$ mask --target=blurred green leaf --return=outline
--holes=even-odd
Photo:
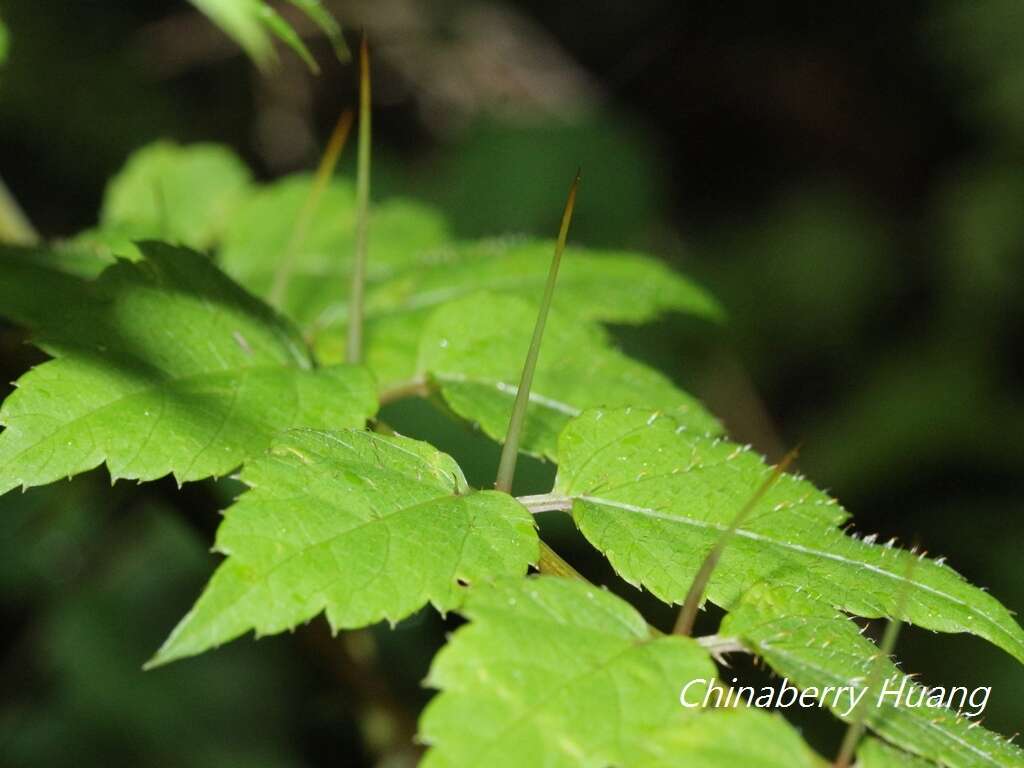
[[[319,69],[312,55],[296,30],[287,22],[264,0],[189,0],[241,46],[257,65],[267,69],[276,59],[271,36],[276,36],[303,59],[314,73]],[[349,54],[337,22],[318,0],[289,0],[290,4],[302,10],[327,36],[340,59],[347,61]]]
[[[208,144],[179,145],[169,142],[155,142],[131,154],[122,170],[109,181],[104,196],[98,231],[86,233],[80,238],[84,245],[108,250],[118,255],[138,256],[130,241],[144,239],[159,239],[197,249],[208,249],[219,237],[231,213],[241,200],[250,180],[250,171],[232,151],[220,145]]]

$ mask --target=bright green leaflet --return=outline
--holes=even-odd
[[[896,749],[877,739],[869,737],[865,739],[857,751],[857,768],[929,768],[935,764]]]
[[[36,343],[54,358],[23,375],[0,411],[0,494],[15,487],[45,484],[107,463],[112,478],[151,480],[172,472],[179,482],[226,474],[248,457],[264,452],[277,431],[296,426],[329,427],[361,426],[377,407],[370,374],[361,368],[345,366],[314,368],[308,352],[291,326],[224,276],[201,254],[157,243],[143,243],[144,262],[118,262],[78,297],[52,306],[48,317],[35,317]]]
[[[79,237],[85,244],[105,246],[116,254],[132,257],[138,255],[127,243],[140,239],[159,239],[199,249],[209,248],[220,236],[226,220],[242,199],[250,180],[250,171],[228,148],[212,144],[197,144],[182,146],[169,142],[155,142],[133,153],[119,173],[111,179],[105,192],[98,228]]]
[[[555,247],[553,241],[515,238],[495,238],[423,250],[413,264],[395,274],[369,283],[366,300],[368,361],[378,358],[384,368],[371,364],[384,387],[412,376],[415,368],[415,343],[410,341],[435,307],[483,290],[517,296],[533,304],[539,301]],[[703,289],[656,260],[635,253],[568,248],[562,265],[554,304],[579,319],[621,323],[641,323],[668,311],[684,312],[716,321],[723,313]],[[325,360],[340,360],[344,336],[345,304],[338,303],[324,312],[327,327],[316,335],[317,350]]]
[[[577,768],[631,765],[651,732],[670,723],[680,714],[679,689],[686,680],[715,677],[714,667],[704,650],[689,638],[652,636],[642,617],[625,602],[606,591],[581,582],[551,576],[502,581],[471,591],[462,612],[471,622],[457,632],[435,658],[426,683],[443,691],[427,707],[420,721],[420,738],[431,747],[422,765],[426,768],[458,766]]]
[[[494,238],[454,245],[430,251],[415,271],[406,272],[376,286],[367,308],[374,313],[403,312],[435,306],[480,290],[515,295],[538,302],[552,259],[555,241],[512,238]],[[580,318],[626,323],[641,323],[669,310],[720,320],[723,313],[717,304],[703,289],[657,260],[637,253],[568,247],[559,274],[555,306],[574,311]]]
[[[298,247],[284,304],[286,312],[305,328],[321,328],[333,322],[344,321],[349,271],[354,252],[356,215],[354,186],[345,179],[334,179],[327,187],[300,243],[295,242],[295,227],[310,193],[311,175],[299,174],[253,190],[230,218],[219,257],[225,270],[256,293],[264,295],[268,292],[285,253],[291,248]],[[444,219],[432,209],[421,204],[398,199],[380,202],[371,207],[372,236],[369,248],[368,279],[370,283],[389,277],[398,270],[417,263],[421,251],[442,245],[450,236]]]
[[[192,4],[204,13],[241,47],[261,68],[267,68],[276,61],[271,34],[277,37],[302,58],[313,72],[318,70],[315,60],[297,32],[264,0],[189,0]],[[318,0],[289,0],[290,4],[302,10],[327,35],[340,59],[347,60],[349,56],[339,25],[333,17]]]
[[[671,411],[697,432],[720,432],[719,424],[695,399],[680,390],[661,374],[611,348],[602,329],[553,310],[550,314],[530,396],[530,404],[521,446],[524,452],[556,459],[557,434],[572,417],[589,408],[601,406],[616,407],[634,402]],[[519,299],[488,294],[479,294],[447,304],[433,314],[422,334],[418,369],[437,383],[446,402],[457,414],[480,425],[484,432],[499,441],[505,434],[536,316],[536,307]]]
[[[627,763],[636,768],[677,768],[683,764],[688,768],[825,768],[827,764],[807,746],[797,731],[779,715],[749,708],[692,710],[651,735],[639,746],[639,753]]]
[[[362,627],[384,619],[394,623],[430,603],[443,612],[459,606],[465,592],[464,586],[501,576],[522,575],[538,555],[538,541],[531,515],[511,497],[494,491],[471,491],[455,461],[424,442],[355,430],[328,432],[292,431],[275,443],[269,456],[247,462],[240,478],[251,487],[226,513],[217,535],[216,550],[227,556],[198,601],[150,663],[160,664],[204,651],[253,630],[260,635],[285,631],[324,611],[333,629]]]
[[[667,602],[682,602],[703,559],[736,514],[771,472],[760,456],[736,444],[698,434],[679,420],[642,409],[591,411],[572,421],[559,438],[560,465],[554,491],[574,499],[573,515],[579,528],[629,583],[642,585]],[[710,601],[730,609],[747,588],[763,580],[814,590],[832,605],[865,617],[894,616],[937,631],[974,633],[998,645],[1024,661],[1024,633],[1001,603],[939,562],[922,558],[908,581],[906,564],[913,553],[844,535],[838,528],[849,515],[831,498],[800,477],[783,475],[749,514],[726,549],[707,589]]]
[[[784,675],[801,688],[851,685],[861,689],[865,680],[891,680],[891,687],[905,680],[908,690],[921,688],[887,659],[878,659],[878,648],[860,633],[859,626],[820,600],[786,587],[758,585],[748,593],[738,607],[723,620],[720,632],[740,638],[769,664],[776,673]],[[900,747],[951,768],[1010,768],[1024,765],[1024,753],[997,735],[945,708],[894,706],[891,696],[879,702],[880,683],[865,695],[874,699],[866,708],[868,727]],[[832,708],[836,715],[843,718],[847,707]]]

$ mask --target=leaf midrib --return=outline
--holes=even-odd
[[[923,583],[917,582],[869,563],[849,559],[837,554],[801,545],[782,541],[742,528],[737,528],[734,535],[781,549],[837,562],[850,566],[859,567],[937,596],[966,610],[970,613],[980,615],[1001,635],[1009,640],[1014,647],[1021,648],[1024,644],[1016,638],[995,619],[982,610],[974,608],[959,598]],[[730,528],[726,525],[699,520],[681,515],[670,515],[650,508],[588,495],[572,495],[573,499],[594,504],[609,506],[622,511],[636,514],[670,523],[686,525],[697,528],[710,529],[723,533]]]

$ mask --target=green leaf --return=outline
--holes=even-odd
[[[899,671],[889,659],[879,658],[879,648],[862,635],[857,625],[829,605],[805,593],[797,593],[791,588],[761,584],[750,590],[736,609],[723,620],[720,633],[738,637],[775,670],[801,688],[850,686],[861,692],[867,681],[879,681],[875,688],[868,689],[862,707],[868,727],[900,747],[951,768],[1000,767],[1024,766],[1024,753],[997,735],[943,707],[907,706],[916,700],[921,686]],[[855,715],[848,697],[837,705],[834,695],[824,700],[836,715],[849,722]],[[902,684],[907,687],[901,705],[895,705],[893,696],[880,697],[882,690],[898,690]]]
[[[217,535],[216,550],[227,556],[193,609],[176,628],[150,664],[155,665],[196,654],[253,630],[260,636],[289,629],[324,611],[333,629],[363,627],[384,619],[393,623],[430,603],[443,612],[459,605],[466,585],[500,576],[521,575],[538,556],[538,542],[531,515],[511,497],[494,491],[471,492],[455,460],[422,442],[361,431],[320,432],[305,430],[291,432],[275,443],[270,455],[246,463],[240,478],[251,487],[227,512]]]
[[[304,327],[322,327],[333,322],[344,321],[349,273],[354,253],[356,216],[354,187],[347,180],[335,179],[327,186],[301,243],[293,243],[297,221],[310,193],[312,177],[302,173],[259,188],[249,195],[229,219],[219,260],[226,271],[256,293],[266,295],[283,258],[290,247],[298,247],[284,304],[285,311]],[[443,218],[432,209],[417,203],[398,199],[375,204],[371,210],[372,233],[369,244],[368,280],[372,282],[388,278],[400,269],[415,264],[420,253],[447,241],[449,234]]]
[[[250,180],[249,170],[228,148],[211,144],[195,144],[187,146],[161,141],[146,146],[132,154],[123,168],[108,184],[101,209],[99,234],[87,233],[87,238],[111,244],[141,239],[159,239],[199,249],[209,248],[221,234],[226,219],[241,199]],[[119,255],[134,256],[120,248],[114,251]]]
[[[866,738],[858,749],[857,754],[857,768],[928,768],[935,764],[894,748],[875,738]]]
[[[486,766],[496,768],[542,765],[546,768],[621,765],[638,749],[650,731],[672,720],[680,711],[679,689],[686,680],[714,677],[714,668],[704,651],[693,640],[677,637],[652,637],[642,617],[628,604],[608,592],[583,583],[550,577],[500,581],[491,587],[472,590],[462,611],[472,623],[458,631],[435,659],[426,683],[444,691],[429,704],[421,719],[420,736],[431,748],[422,765],[437,768],[441,766]]]
[[[6,26],[0,18],[0,65],[3,65],[6,61],[9,50],[9,34]]]
[[[638,756],[628,764],[637,768],[676,768],[681,765],[691,768],[797,768],[815,766],[825,768],[826,763],[810,749],[793,727],[780,716],[749,708],[702,710],[680,717],[669,725],[653,733],[640,746]]]
[[[407,249],[418,258],[389,274],[371,276],[366,297],[367,358],[384,387],[413,376],[415,369],[415,344],[397,330],[421,328],[434,308],[483,290],[517,296],[534,305],[539,301],[553,254],[554,241],[496,238],[440,247]],[[654,259],[629,252],[591,250],[567,247],[553,304],[581,319],[620,323],[642,323],[668,311],[684,312],[717,321],[723,315],[712,299],[699,287]],[[321,328],[316,335],[316,350],[326,360],[341,360],[347,307],[336,295],[322,313]],[[375,357],[386,367],[383,372],[373,362]]]
[[[265,0],[189,0],[241,46],[257,65],[265,69],[275,62],[276,58],[270,34],[276,36],[302,58],[313,72],[319,71],[315,61],[299,35]],[[318,0],[289,0],[290,4],[300,9],[326,34],[339,58],[344,61],[350,57],[337,22]]]
[[[632,584],[641,584],[666,602],[681,602],[708,551],[771,471],[760,456],[736,444],[699,434],[673,417],[635,409],[588,412],[571,422],[560,437],[556,493],[574,498],[573,515],[582,533],[609,558],[616,571]],[[838,528],[849,515],[831,498],[800,477],[784,474],[753,508],[725,550],[707,588],[708,599],[728,610],[751,585],[766,579],[817,592],[827,603],[865,617],[893,616],[941,632],[971,632],[1002,647],[1018,659],[1024,661],[1024,633],[1001,603],[938,561],[921,559],[909,580],[906,575],[910,552],[843,535]]]
[[[611,348],[605,333],[598,327],[582,323],[571,316],[551,310],[530,395],[530,404],[521,446],[525,452],[555,459],[557,435],[571,418],[589,407],[615,407],[635,403],[668,410],[699,432],[719,432],[720,426],[695,399],[678,389],[661,374]],[[517,298],[480,294],[446,304],[433,314],[422,333],[418,368],[437,383],[446,402],[456,413],[479,424],[485,433],[499,441],[505,434],[536,315],[535,307]]]
[[[36,317],[38,345],[55,358],[24,374],[0,411],[0,494],[18,486],[40,485],[87,470],[106,462],[112,477],[150,480],[172,472],[179,482],[228,473],[246,458],[266,450],[275,432],[294,426],[330,427],[362,425],[376,407],[371,376],[364,369],[345,366],[315,368],[301,340],[286,322],[230,281],[200,254],[158,243],[143,243],[144,262],[117,262],[81,295],[65,294],[46,317]]]
[[[52,320],[55,309],[81,300],[90,290],[88,283],[81,277],[92,271],[102,269],[105,263],[77,251],[37,247],[0,246],[0,315],[27,327],[37,328]]]
[[[431,250],[416,267],[377,284],[367,296],[368,316],[411,311],[431,307],[484,290],[518,296],[535,303],[539,301],[554,252],[554,241],[496,238]],[[582,319],[622,323],[642,323],[668,311],[677,311],[717,320],[722,316],[721,309],[703,289],[656,260],[636,253],[567,247],[561,264],[554,304]]]

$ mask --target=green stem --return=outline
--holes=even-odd
[[[347,141],[353,118],[352,110],[345,110],[339,117],[317,169],[309,192],[304,202],[282,259],[275,273],[269,297],[269,302],[279,310],[282,306],[298,254],[305,239],[312,219],[317,210],[321,198],[337,165],[338,159]]]
[[[575,568],[566,561],[554,550],[542,540],[540,542],[540,556],[537,566],[539,571],[544,574],[587,581]]]
[[[355,256],[352,273],[349,307],[346,361],[350,363],[359,363],[362,359],[364,290],[368,239],[370,181],[371,101],[371,89],[368,46],[364,35],[360,48],[360,97],[359,130],[357,157],[357,185],[356,194],[357,210]]]
[[[382,406],[393,402],[411,397],[428,397],[431,392],[430,385],[426,378],[420,376],[391,386],[379,392],[378,397],[379,402]]]
[[[519,384],[505,441],[502,451],[495,486],[500,491],[511,492],[518,456],[518,448],[527,410],[530,390],[548,314],[552,300],[561,258],[565,247],[580,182],[580,174],[578,171],[569,191],[562,217],[560,230],[533,334]]]
[[[724,550],[742,523],[752,510],[781,476],[796,457],[797,449],[794,449],[780,462],[739,511],[727,529],[723,531],[703,562],[688,591],[682,608],[676,622],[673,633],[686,636],[690,635],[707,586]]]
[[[516,500],[530,511],[531,514],[536,514],[548,511],[571,511],[573,503],[571,498],[552,493],[543,494],[529,495],[516,497]]]
[[[0,242],[24,245],[31,245],[37,243],[40,239],[39,235],[26,216],[14,197],[0,178]]]

